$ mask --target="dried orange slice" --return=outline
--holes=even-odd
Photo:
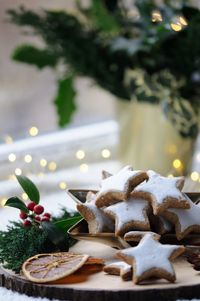
[[[99,258],[92,257],[90,256],[85,263],[87,265],[104,265],[105,263],[103,259]]]
[[[59,252],[61,253],[40,254],[32,257],[25,261],[22,267],[22,270],[26,278],[31,281],[39,283],[45,283],[54,281],[70,275],[76,271],[85,264],[89,256],[87,255],[76,254],[68,252]]]

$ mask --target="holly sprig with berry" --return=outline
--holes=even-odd
[[[23,262],[30,257],[40,253],[48,253],[60,251],[68,251],[70,246],[72,246],[76,241],[68,236],[67,230],[74,224],[78,222],[81,218],[80,214],[75,213],[72,215],[64,208],[60,217],[54,217],[48,212],[46,212],[44,207],[40,203],[40,194],[35,184],[28,178],[24,176],[16,176],[18,182],[24,191],[28,196],[29,200],[27,203],[23,202],[20,198],[16,196],[10,198],[6,201],[5,206],[16,208],[20,210],[19,216],[20,220],[16,222],[11,221],[7,228],[7,231],[0,231],[0,262],[4,267],[12,270],[17,273],[20,272]]]
[[[17,197],[13,197],[9,198],[5,204],[5,206],[9,206],[11,207],[18,208],[20,211],[19,217],[23,220],[23,225],[24,227],[28,227],[33,225],[37,226],[41,226],[43,222],[50,222],[51,216],[51,214],[47,212],[44,212],[44,208],[43,206],[39,204],[40,200],[40,194],[35,184],[28,178],[24,176],[16,176],[17,179],[24,191],[28,196],[30,200],[26,205],[22,200]]]

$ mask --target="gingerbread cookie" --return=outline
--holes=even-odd
[[[150,230],[150,224],[148,218],[147,213],[150,207],[149,206],[148,202],[142,199],[131,197],[126,201],[122,201],[116,204],[110,206],[104,209],[104,211],[107,215],[108,216],[114,220],[115,220],[115,235],[118,236],[122,236],[127,232],[131,230]]]
[[[129,231],[131,232],[127,232],[124,236],[124,240],[127,241],[138,242],[147,234],[151,235],[155,240],[159,240],[160,239],[160,235],[154,232],[148,231]]]
[[[135,187],[139,184],[148,179],[147,173],[143,171],[133,171],[131,167],[130,166],[126,166],[116,174],[111,176],[105,175],[105,171],[104,174],[104,178],[101,183],[101,187],[97,195],[96,202],[96,206],[100,208],[106,206],[111,205],[118,202],[122,200],[127,200],[128,197],[130,193],[133,189]]]
[[[125,281],[131,280],[132,274],[132,266],[123,261],[121,261],[117,262],[111,263],[105,266],[104,266],[103,270],[108,274],[112,275],[116,275],[121,276],[121,278]]]
[[[122,250],[117,252],[117,257],[123,260],[129,264],[133,266],[133,281],[137,284],[143,281],[152,277],[163,278],[171,282],[174,282],[176,278],[174,270],[171,261],[183,253],[185,249],[183,246],[169,245],[163,245],[153,238],[151,234],[146,234],[142,239],[138,245],[138,246]]]
[[[148,171],[149,179],[147,182],[142,183],[135,188],[132,194],[136,197],[142,198],[149,201],[151,203],[154,215],[158,215],[166,209],[170,207],[175,208],[189,208],[190,206],[188,201],[184,195],[181,191],[183,187],[184,183],[184,177],[170,178],[164,177],[151,171],[149,173]]]
[[[87,222],[88,224],[89,233],[94,234],[104,232],[114,232],[114,224],[112,220],[104,213],[104,211],[96,207],[95,203],[96,199],[96,195],[94,193],[90,192],[89,192],[87,196],[87,199],[85,203],[83,203],[79,202],[77,205],[77,209],[79,212]]]
[[[185,197],[189,203],[190,204],[190,208],[186,210],[182,209],[172,208],[168,208],[164,213],[163,211],[163,216],[170,221],[175,225],[175,230],[178,241],[182,239],[190,233],[194,232],[196,233],[200,233],[200,207],[192,202],[186,194]]]

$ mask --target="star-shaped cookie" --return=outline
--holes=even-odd
[[[129,231],[131,232],[127,232],[124,236],[124,240],[130,242],[128,241],[134,242],[138,242],[147,234],[152,236],[155,240],[159,240],[160,239],[160,235],[154,232],[148,231]]]
[[[132,266],[123,261],[118,261],[106,265],[105,267],[104,265],[103,271],[107,273],[107,274],[121,276],[121,277],[124,281],[131,280],[132,272]]]
[[[101,207],[107,206],[119,202],[117,201],[125,200],[127,199],[130,193],[133,189],[135,187],[139,184],[148,179],[147,173],[143,171],[133,171],[131,167],[130,166],[126,166],[117,173],[114,175],[109,176],[109,173],[107,177],[106,177],[104,171],[103,178],[101,183],[101,187],[97,195],[96,202],[96,206],[100,208]]]
[[[116,204],[110,206],[104,209],[104,212],[111,218],[115,220],[115,235],[118,236],[122,236],[127,232],[131,230],[150,230],[150,225],[147,214],[150,208],[149,203],[143,199],[135,198],[131,196],[130,196],[127,201],[122,201]]]
[[[172,208],[168,208],[164,213],[163,211],[163,216],[170,221],[175,225],[175,230],[178,241],[179,240],[183,239],[184,237],[193,232],[200,233],[200,206],[196,205],[189,199],[187,195],[185,195],[185,196],[188,201],[190,205],[190,208],[186,210],[184,209]]]
[[[182,177],[168,178],[152,172],[150,172],[148,181],[140,184],[134,189],[133,194],[135,197],[139,197],[150,201],[153,209],[153,214],[158,215],[166,209],[170,207],[175,208],[188,208],[190,207],[189,203],[181,191],[183,187],[184,183],[184,178]]]
[[[133,266],[133,281],[137,284],[143,281],[152,277],[163,278],[173,283],[176,279],[175,272],[172,265],[171,261],[184,252],[185,248],[183,246],[169,245],[163,245],[154,239],[152,235],[146,234],[140,242],[138,246],[122,250],[117,252],[117,257],[123,260],[129,264]]]
[[[89,233],[94,234],[104,232],[114,232],[114,224],[112,220],[105,214],[103,210],[96,207],[95,203],[96,199],[96,195],[94,193],[90,192],[89,192],[87,196],[86,201],[85,203],[80,203],[80,201],[77,205],[77,209],[79,212],[87,222],[88,223]]]

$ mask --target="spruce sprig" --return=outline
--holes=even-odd
[[[28,228],[24,228],[21,223],[12,222],[8,227],[7,231],[0,231],[0,262],[5,268],[10,269],[17,273],[19,273],[21,269],[22,263],[30,257],[40,253],[47,253],[57,251],[57,247],[52,243],[48,237],[47,233],[38,227],[34,226]]]

